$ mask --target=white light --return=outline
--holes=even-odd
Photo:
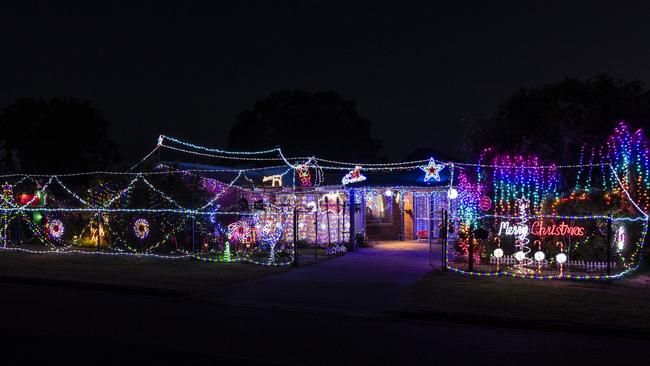
[[[621,252],[624,248],[625,244],[625,238],[626,236],[625,231],[623,226],[619,226],[619,227],[616,234],[616,242],[617,250]]]
[[[537,251],[534,255],[535,260],[539,262],[540,262],[544,261],[545,257],[545,254],[541,251]]]
[[[562,264],[566,262],[567,261],[567,257],[564,253],[560,253],[556,255],[556,261],[560,264]]]
[[[392,197],[393,193],[393,191],[389,189],[388,188],[385,192],[385,196],[390,197]]]
[[[452,199],[456,199],[458,196],[458,191],[454,188],[450,188],[448,192],[448,198]]]
[[[502,249],[500,248],[496,248],[493,253],[494,257],[499,258],[503,257],[504,253]]]
[[[524,252],[522,251],[517,251],[514,256],[517,261],[523,261],[526,256]]]

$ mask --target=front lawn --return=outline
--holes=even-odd
[[[405,310],[410,312],[435,314],[440,317],[451,316],[457,318],[483,318],[495,320],[514,320],[520,323],[528,321],[546,323],[554,323],[558,326],[567,325],[584,325],[602,327],[628,327],[650,331],[650,273],[638,273],[628,278],[608,282],[544,281],[505,277],[477,277],[448,273],[433,272],[424,276],[412,289]]]
[[[291,266],[277,267],[238,263],[221,263],[200,261],[191,259],[159,259],[144,257],[107,256],[72,254],[34,254],[10,252],[0,252],[0,276],[11,276],[117,285],[169,290],[191,293],[255,279],[292,269]]]

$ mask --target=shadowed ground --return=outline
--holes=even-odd
[[[358,313],[380,313],[399,309],[406,300],[411,286],[426,273],[432,270],[429,260],[429,245],[425,243],[394,241],[376,243],[373,247],[349,253],[342,257],[268,277],[228,287],[221,288],[203,295],[236,304],[247,304]],[[434,246],[434,259],[440,261],[439,246]]]

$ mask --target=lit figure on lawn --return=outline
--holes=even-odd
[[[533,260],[528,256],[532,250],[528,246],[530,241],[528,238],[529,230],[522,230],[515,241],[515,247],[517,251],[514,256],[518,263],[514,266],[518,272],[523,274],[531,271],[525,267],[532,265]],[[530,202],[528,198],[523,197],[516,200],[518,211],[518,219],[517,226],[522,227],[527,226],[528,216],[528,210]]]

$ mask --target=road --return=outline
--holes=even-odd
[[[0,283],[2,318],[0,325],[3,364],[57,364],[56,360],[77,364],[123,364],[134,363],[164,365],[169,364],[279,364],[336,365],[484,364],[519,365],[552,364],[631,364],[647,361],[647,341],[597,337],[593,336],[415,322],[367,316],[350,316],[318,312],[285,311],[219,304],[199,299],[173,298]]]

